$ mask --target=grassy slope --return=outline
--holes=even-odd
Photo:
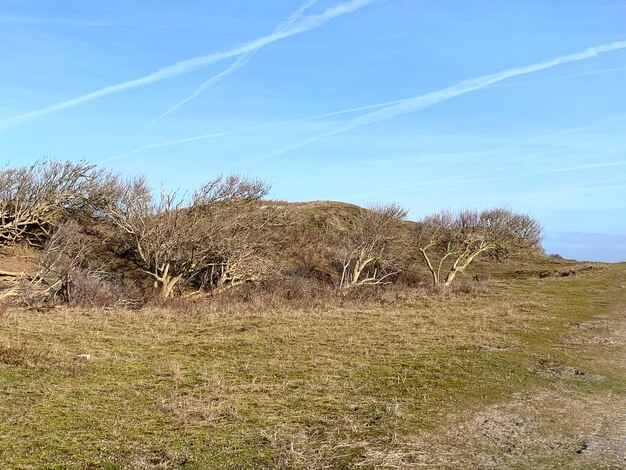
[[[515,394],[562,390],[582,398],[611,394],[623,401],[626,377],[618,359],[623,352],[619,344],[563,346],[573,323],[623,314],[626,267],[623,263],[571,277],[494,282],[486,291],[455,296],[411,294],[379,305],[334,307],[312,311],[216,312],[209,306],[189,305],[187,309],[159,309],[136,312],[55,310],[47,312],[8,311],[0,319],[0,460],[5,468],[165,468],[348,467],[359,463],[374,467],[397,458],[401,465],[419,464],[419,439],[431,439],[447,452],[460,450],[466,443],[439,439],[447,424],[469,412],[500,403]],[[544,463],[556,458],[576,469],[580,464],[573,449],[566,449],[569,461],[559,454],[537,456]],[[551,373],[566,365],[604,376],[599,382],[594,377]],[[83,363],[71,359],[78,353],[91,353],[95,359]]]

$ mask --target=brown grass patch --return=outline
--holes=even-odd
[[[7,365],[22,367],[33,368],[48,367],[54,364],[50,353],[46,351],[37,351],[28,346],[24,345],[15,346],[9,345],[4,345],[0,344],[0,363]]]
[[[465,468],[505,468],[530,462],[539,467],[573,457],[572,462],[604,462],[591,456],[607,451],[593,440],[595,425],[601,442],[621,434],[613,421],[623,397],[617,366],[601,365],[609,354],[619,356],[613,345],[594,353],[590,345],[563,345],[565,332],[601,334],[602,328],[571,328],[572,323],[586,324],[595,313],[612,321],[624,273],[617,269],[595,275],[510,282],[494,281],[467,293],[420,290],[385,290],[368,300],[334,296],[332,302],[289,307],[280,295],[263,307],[255,292],[237,301],[189,299],[137,311],[60,308],[44,312],[13,310],[0,321],[0,345],[24,345],[21,364],[37,363],[27,355],[46,350],[50,364],[37,368],[1,362],[0,372],[5,392],[0,398],[0,458],[7,468],[39,467],[51,462],[59,468],[200,468]],[[570,379],[559,373],[545,378],[532,370],[564,366],[607,377],[602,381]],[[94,355],[78,375],[56,373],[55,367],[82,353]],[[601,354],[598,364],[589,360]],[[551,358],[543,365],[538,358]]]

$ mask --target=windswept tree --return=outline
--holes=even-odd
[[[478,256],[485,255],[502,257],[516,251],[530,251],[540,249],[542,228],[536,220],[527,215],[515,213],[505,208],[495,208],[480,212],[467,210],[458,213],[442,212],[427,216],[418,223],[416,230],[417,248],[432,277],[433,284],[448,286],[453,282],[457,274],[463,272]]]
[[[182,280],[202,288],[226,288],[255,278],[256,270],[252,268],[256,260],[257,252],[251,232],[257,229],[259,220],[251,218],[250,202],[263,198],[270,188],[263,182],[233,175],[228,177],[218,177],[204,184],[190,196],[185,193],[162,191],[156,200],[142,178],[120,183],[118,196],[111,202],[107,211],[114,224],[121,228],[133,246],[137,260],[145,273],[151,276],[163,299],[170,297],[175,287]]]
[[[406,216],[406,211],[396,204],[388,205],[374,205],[362,210],[350,228],[344,241],[334,254],[334,263],[340,271],[339,288],[346,289],[358,286],[388,283],[401,271],[398,265],[399,251],[402,245],[402,223]]]
[[[59,162],[48,160],[41,160],[30,166],[0,168],[0,245],[22,242],[41,247],[51,235],[53,229],[60,223],[70,218],[98,215],[108,199],[111,191],[115,189],[115,177],[110,173],[83,162]]]
[[[290,224],[285,206],[277,203],[253,204],[253,199],[237,197],[233,199],[217,203],[202,204],[201,209],[203,241],[206,249],[206,256],[202,268],[189,280],[192,287],[217,293],[248,282],[261,282],[277,272],[276,253],[284,243],[281,235],[285,226]],[[266,186],[262,192],[268,191]]]

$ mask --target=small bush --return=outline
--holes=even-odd
[[[95,307],[112,307],[125,306],[135,308],[141,306],[144,302],[138,291],[131,286],[125,285],[113,274],[104,272],[87,270],[75,277],[72,281],[70,303],[75,305]]]

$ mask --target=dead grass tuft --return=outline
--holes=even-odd
[[[54,363],[50,353],[46,351],[37,351],[25,345],[14,346],[10,345],[4,345],[0,344],[0,363],[19,367],[32,368],[51,367]]]
[[[613,323],[623,299],[622,292],[626,271],[617,267],[584,276],[487,282],[469,292],[385,289],[354,297],[330,295],[315,305],[303,294],[302,303],[293,308],[283,295],[247,290],[205,300],[183,299],[138,310],[63,308],[40,312],[15,309],[0,322],[0,344],[11,349],[0,362],[2,393],[0,397],[0,458],[6,468],[40,467],[83,468],[91,461],[94,468],[269,468],[499,468],[544,466],[563,461],[571,468],[609,468],[616,461],[622,437],[619,418],[625,415],[620,345],[604,345],[601,350],[585,344],[562,343],[565,334],[587,335],[622,330]],[[533,371],[565,367],[607,377],[600,382],[560,373],[545,377]],[[95,360],[84,363],[79,376],[56,371],[79,353],[92,354]],[[37,351],[48,352],[38,360]]]

